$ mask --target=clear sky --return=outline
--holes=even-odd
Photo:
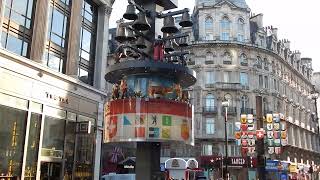
[[[314,71],[320,71],[320,51],[319,45],[320,41],[320,1],[318,0],[246,0],[246,1],[252,12],[256,14],[260,13],[264,13],[264,26],[269,26],[271,25],[278,28],[278,38],[283,39],[289,39],[291,43],[291,50],[298,50],[302,53],[302,57],[309,57],[313,59],[313,67]],[[111,16],[110,23],[111,28],[116,26],[116,20],[119,19],[126,10],[127,0],[116,0],[113,9]],[[179,0],[179,8],[186,8],[193,9],[194,3],[195,0]]]

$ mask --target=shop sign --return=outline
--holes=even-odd
[[[124,165],[124,168],[127,169],[134,169],[134,166],[132,165]]]
[[[47,92],[45,92],[46,97],[45,95],[45,97],[48,99],[62,103],[67,104],[69,104],[69,99],[66,97],[60,96],[53,93]]]
[[[234,166],[242,166],[246,164],[246,162],[245,158],[239,157],[230,157],[231,161],[230,160],[231,164],[229,165]]]
[[[278,171],[279,167],[278,168],[279,162],[280,161],[268,160],[266,161],[266,165],[265,169],[268,171]]]
[[[178,158],[170,158],[172,159],[167,159],[169,160],[165,161],[165,168],[168,169],[185,169],[187,164],[186,165],[186,161],[184,159]]]

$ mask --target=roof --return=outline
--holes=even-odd
[[[228,1],[235,5],[236,6],[240,8],[249,8],[245,0],[216,0],[216,3],[218,3],[222,1]]]

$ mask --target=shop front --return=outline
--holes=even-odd
[[[4,58],[1,55],[0,64],[0,136],[1,141],[0,146],[0,179],[93,179],[94,170],[99,167],[95,166],[95,158],[98,153],[99,142],[99,129],[97,125],[99,119],[103,118],[103,112],[104,94],[86,85],[83,85],[74,79],[46,69],[39,65],[29,65],[26,59],[18,60],[13,57]]]

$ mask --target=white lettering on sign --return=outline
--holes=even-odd
[[[232,158],[231,161],[232,165],[244,165],[245,163],[245,159],[241,158]]]
[[[134,169],[134,166],[132,165],[124,165],[124,168],[127,169]]]

